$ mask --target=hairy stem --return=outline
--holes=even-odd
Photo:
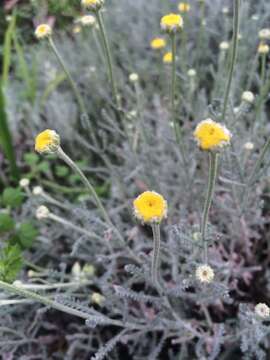
[[[113,70],[112,62],[112,58],[106,32],[101,13],[100,11],[96,11],[96,16],[101,34],[102,39],[106,58],[107,62],[109,79],[111,84],[112,92],[114,99],[115,103],[119,109],[120,106],[117,88]]]
[[[152,226],[153,238],[154,242],[153,251],[153,256],[152,261],[151,272],[152,280],[153,284],[158,285],[159,285],[159,275],[160,251],[160,225],[157,223],[153,223]]]
[[[79,106],[81,114],[89,116],[87,114],[87,112],[86,107],[78,89],[78,88],[70,73],[65,64],[62,58],[62,57],[58,51],[56,46],[52,38],[50,36],[49,38],[49,43],[51,48],[55,55],[63,70],[66,75],[72,89],[75,97]]]
[[[205,235],[206,231],[210,208],[214,192],[217,174],[218,158],[218,153],[210,151],[209,156],[209,170],[208,185],[206,197],[204,205],[203,214],[201,224],[201,236],[204,248],[204,261],[206,265],[208,262],[208,243]]]
[[[171,37],[172,58],[172,62],[171,85],[170,99],[171,107],[172,118],[173,122],[175,135],[177,143],[179,144],[180,142],[180,138],[179,127],[176,120],[175,111],[175,100],[176,80],[176,38],[175,34],[172,34]]]
[[[232,52],[230,65],[227,83],[225,92],[223,109],[222,114],[222,120],[226,119],[225,118],[228,103],[231,87],[234,69],[235,67],[237,57],[238,43],[239,28],[240,20],[240,8],[241,0],[234,0],[234,19],[232,45]]]

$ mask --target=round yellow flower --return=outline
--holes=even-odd
[[[59,149],[60,145],[60,138],[58,134],[53,130],[51,130],[47,129],[36,136],[35,143],[35,150],[40,153],[53,153],[57,151]]]
[[[151,42],[151,44],[150,44],[152,49],[157,50],[164,48],[166,46],[166,42],[163,38],[157,37],[158,38],[154,38]]]
[[[178,14],[172,13],[162,17],[161,20],[160,24],[162,29],[163,30],[169,33],[174,33],[178,31],[183,28],[183,18]]]
[[[97,11],[101,9],[104,4],[104,0],[81,0],[81,2],[82,6],[92,11]]]
[[[258,51],[259,54],[268,54],[270,49],[268,45],[262,42],[262,43],[259,44]]]
[[[167,203],[163,196],[153,191],[146,191],[140,195],[135,199],[133,203],[135,216],[144,223],[161,223],[162,219],[167,217]]]
[[[45,38],[51,36],[52,32],[52,28],[47,24],[42,24],[38,26],[35,31],[35,36],[39,39]]]
[[[194,136],[198,142],[198,146],[203,150],[210,150],[215,149],[219,147],[222,147],[230,143],[231,137],[232,136],[229,130],[225,126],[218,123],[210,119],[206,119],[208,120],[201,121],[197,126],[194,132]]]
[[[163,58],[163,62],[167,64],[173,63],[172,62],[172,57],[173,59],[172,54],[172,52],[168,52],[164,54]]]
[[[178,6],[179,11],[184,13],[185,12],[189,12],[190,10],[190,6],[189,4],[184,2],[180,2]]]

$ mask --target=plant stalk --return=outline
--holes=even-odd
[[[158,223],[153,223],[152,226],[153,238],[154,242],[153,249],[153,255],[151,269],[151,273],[152,281],[154,285],[159,286],[159,275],[160,255],[160,245],[161,241],[160,236],[160,224]]]
[[[208,220],[210,207],[212,202],[216,180],[217,175],[218,159],[218,153],[210,151],[209,156],[209,170],[208,185],[206,197],[204,205],[203,214],[201,223],[201,227],[200,231],[204,249],[204,263],[207,264],[208,262],[208,243],[206,237],[206,231]]]
[[[222,119],[224,122],[225,118],[226,112],[230,93],[233,75],[237,57],[238,45],[239,26],[240,24],[240,8],[241,0],[234,0],[234,16],[233,20],[234,24],[233,27],[232,50],[231,61],[229,70],[228,79],[225,92],[223,109],[222,114]]]

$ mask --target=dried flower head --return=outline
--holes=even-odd
[[[254,94],[250,91],[245,91],[244,93],[243,91],[242,97],[242,101],[244,101],[251,104],[254,102],[255,98]]]
[[[60,145],[60,136],[53,130],[48,129],[38,134],[35,140],[35,150],[40,153],[53,153],[57,151],[59,149]]]
[[[232,136],[229,130],[225,126],[220,124],[216,122],[211,119],[207,119],[200,122],[197,126],[194,132],[194,136],[197,141],[199,147],[203,150],[212,150],[229,144]]]
[[[167,217],[167,203],[163,196],[153,191],[146,191],[140,195],[133,201],[134,211],[135,216],[144,223],[161,223],[162,219]]]
[[[270,308],[264,303],[258,303],[255,307],[255,311],[256,315],[260,317],[261,318],[266,319],[264,318],[269,318],[270,314]]]
[[[90,10],[95,12],[96,11],[100,10],[103,6],[104,4],[104,0],[81,0],[81,2],[82,6]]]
[[[261,42],[258,47],[258,50],[257,50],[259,54],[268,54],[270,49],[268,45],[263,42]]]
[[[79,23],[83,26],[92,26],[96,24],[96,18],[92,15],[86,15],[81,17],[76,21]]]
[[[50,213],[49,209],[46,206],[42,205],[38,207],[36,211],[36,218],[39,220],[48,218],[48,217]]]
[[[251,142],[246,142],[244,145],[244,149],[246,150],[250,150],[249,151],[254,149],[254,144]]]
[[[167,64],[168,64],[172,63],[173,55],[172,57],[172,52],[168,52],[164,54],[163,58],[163,62]]]
[[[173,13],[166,15],[161,18],[161,22],[160,23],[162,30],[168,33],[174,33],[182,29],[183,27],[183,18],[178,14]]]
[[[190,6],[188,3],[184,2],[180,2],[178,6],[178,10],[183,13],[188,12],[189,12],[191,7]]]
[[[196,269],[196,273],[195,273],[197,280],[198,280],[202,283],[209,283],[213,281],[214,277],[214,272],[212,268],[208,265],[201,265]]]
[[[157,50],[162,49],[166,46],[166,42],[165,39],[161,38],[162,37],[157,37],[152,40],[150,44],[152,49]]]
[[[52,28],[47,24],[41,24],[36,28],[35,32],[35,36],[39,39],[46,38],[52,35]]]
[[[22,178],[19,183],[20,187],[24,188],[28,187],[30,183],[29,179],[25,178]]]
[[[270,30],[269,28],[265,28],[265,29],[260,30],[258,36],[259,34],[259,38],[262,40],[270,40]]]
[[[221,42],[219,46],[220,50],[224,51],[228,50],[230,45],[229,44],[228,42],[224,41],[222,42]]]

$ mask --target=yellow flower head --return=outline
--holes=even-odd
[[[258,51],[258,53],[261,54],[268,54],[270,49],[268,45],[262,42],[259,44]]]
[[[81,0],[81,2],[82,6],[92,11],[97,11],[101,9],[104,4],[104,0]]]
[[[144,223],[161,223],[162,219],[167,217],[167,203],[165,199],[159,194],[153,191],[146,191],[140,195],[135,199],[133,203],[135,216]]]
[[[225,126],[218,123],[210,119],[206,119],[208,120],[201,121],[197,126],[194,132],[194,136],[198,142],[198,146],[203,150],[212,150],[217,148],[222,147],[230,143],[231,137],[232,136],[229,130]]]
[[[77,25],[72,29],[74,30],[72,30],[74,34],[77,34],[81,32],[81,26]]]
[[[164,54],[163,58],[163,62],[167,64],[168,64],[172,63],[172,57],[173,59],[172,52],[168,52]]]
[[[40,153],[52,153],[56,152],[59,149],[60,145],[60,138],[58,134],[53,130],[48,129],[38,134],[35,140],[35,150]]]
[[[39,39],[45,38],[51,36],[52,32],[52,28],[47,24],[42,24],[38,26],[35,31],[35,36]]]
[[[183,28],[183,18],[178,14],[173,13],[163,16],[160,23],[162,30],[169,33],[174,33],[178,31]]]
[[[151,44],[150,44],[152,49],[157,50],[164,48],[166,45],[166,41],[162,38],[156,37],[158,38],[154,38],[151,42]]]
[[[185,12],[189,12],[190,10],[190,5],[188,3],[184,2],[180,2],[178,6],[179,11],[184,13]]]

